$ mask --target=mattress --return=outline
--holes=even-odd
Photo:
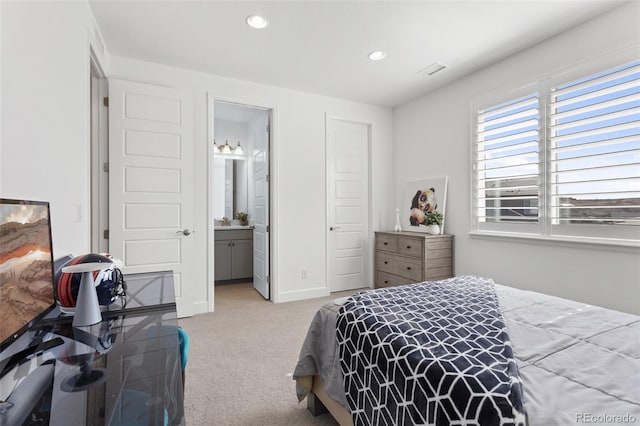
[[[529,425],[565,425],[590,423],[611,424],[629,424],[640,423],[640,317],[595,306],[496,284],[495,288],[518,367],[524,390],[524,403]],[[294,372],[299,400],[309,393],[311,376],[318,374],[326,384],[326,393],[348,410],[336,341],[336,323],[338,312],[348,298],[341,298],[327,304],[318,310],[311,323]]]

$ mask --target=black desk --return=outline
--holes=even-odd
[[[20,424],[83,425],[165,425],[184,424],[183,405],[183,394],[173,276],[172,271],[125,275],[127,286],[126,305],[117,301],[102,312],[103,322],[90,327],[72,328],[72,317],[63,315],[57,307],[0,354],[0,368],[14,354],[35,343],[45,344],[56,338],[61,344],[34,356],[30,356],[3,373],[0,379],[0,401],[10,400],[14,405],[10,407],[0,405],[0,426]],[[44,423],[29,420],[37,417],[44,418]],[[26,414],[27,424],[20,421]]]

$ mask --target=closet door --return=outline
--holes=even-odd
[[[369,124],[328,117],[326,124],[326,135],[327,149],[326,153],[328,186],[327,191],[327,218],[328,222],[327,243],[327,274],[328,284],[331,292],[367,287],[371,286],[370,272],[369,231],[369,174],[368,170],[369,146]]]

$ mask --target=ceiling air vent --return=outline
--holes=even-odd
[[[446,65],[442,64],[438,62],[434,63],[419,71],[418,70],[418,74],[420,74],[430,76],[446,68]]]

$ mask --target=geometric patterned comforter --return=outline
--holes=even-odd
[[[351,296],[341,308],[337,318],[336,336],[345,393],[355,426],[384,425],[526,425],[521,381],[492,280],[473,276],[462,276],[450,279],[361,292]]]
[[[603,308],[582,302],[497,284],[495,288],[523,384],[527,420],[530,426],[581,426],[585,424],[640,425],[640,316]],[[327,303],[313,314],[293,372],[298,400],[303,400],[309,394],[312,378],[317,374],[325,384],[324,390],[331,399],[348,410],[337,346],[336,331],[337,315],[348,298],[342,296]]]

